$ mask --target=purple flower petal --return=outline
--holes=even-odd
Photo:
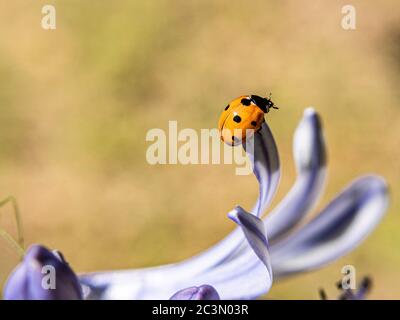
[[[171,297],[170,300],[220,300],[218,293],[212,286],[208,285],[201,285],[203,286],[195,287],[195,286],[180,290]]]
[[[82,299],[82,294],[81,287],[76,276],[68,264],[43,246],[37,245],[33,245],[28,250],[23,260],[12,273],[6,283],[3,294],[5,300],[63,300]],[[46,270],[50,267],[55,271],[54,280],[55,287],[48,287],[43,285],[46,276],[50,271]]]

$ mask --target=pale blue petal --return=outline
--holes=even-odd
[[[362,177],[356,180],[339,195],[315,218],[284,240],[270,246],[270,251],[274,276],[278,278],[292,274],[319,268],[341,257],[356,247],[377,225],[385,214],[388,204],[388,194],[386,182],[380,177],[371,175]]]
[[[257,217],[247,212],[241,207],[237,207],[228,214],[228,215],[233,221],[241,227],[248,242],[250,246],[253,250],[259,259],[263,262],[267,269],[269,273],[269,277],[268,281],[272,283],[272,272],[271,263],[268,250],[268,242],[263,221]]]
[[[305,110],[303,118],[296,129],[293,141],[293,151],[297,172],[297,178],[295,183],[289,192],[273,211],[266,217],[265,222],[270,243],[272,243],[276,241],[295,227],[302,218],[315,207],[324,190],[324,183],[326,175],[326,152],[322,128],[321,121],[318,115],[311,107]]]

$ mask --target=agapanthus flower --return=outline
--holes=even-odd
[[[273,282],[287,276],[319,268],[339,258],[354,249],[377,225],[385,214],[388,203],[387,186],[383,178],[375,175],[361,176],[351,183],[318,214],[300,226],[301,221],[315,206],[323,193],[326,174],[326,152],[321,123],[318,115],[313,109],[307,108],[294,136],[293,150],[297,173],[297,178],[292,188],[284,198],[264,219],[260,218],[270,204],[277,189],[280,177],[280,165],[277,147],[268,125],[264,123],[260,132],[254,135],[254,152],[246,152],[253,165],[253,171],[259,184],[259,196],[253,208],[249,212],[237,205],[228,215],[239,227],[216,245],[193,257],[178,263],[149,268],[88,273],[80,276],[80,282],[86,288],[86,299],[167,299],[176,294],[189,298],[192,289],[206,285],[215,289],[221,299],[253,299],[268,292]]]
[[[3,298],[7,300],[75,300],[82,299],[82,288],[77,277],[68,264],[61,253],[57,251],[51,251],[43,246],[39,245],[32,245],[27,251],[22,261],[11,274],[8,279],[4,288],[3,294]]]

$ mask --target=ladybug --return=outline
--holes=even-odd
[[[256,95],[241,96],[235,99],[229,104],[225,108],[220,117],[218,125],[221,135],[221,140],[232,146],[240,144],[246,140],[246,132],[249,128],[252,132],[261,130],[261,126],[265,121],[264,114],[269,112],[270,108],[278,109],[271,100],[271,93],[267,99]]]

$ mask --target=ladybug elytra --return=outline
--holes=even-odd
[[[242,143],[248,136],[250,132],[259,131],[264,121],[264,114],[269,112],[270,108],[278,109],[272,101],[271,98],[271,94],[267,99],[256,95],[248,95],[246,96],[241,96],[235,99],[229,104],[225,108],[221,115],[218,123],[218,127],[221,133],[221,139],[226,143],[233,146]]]

